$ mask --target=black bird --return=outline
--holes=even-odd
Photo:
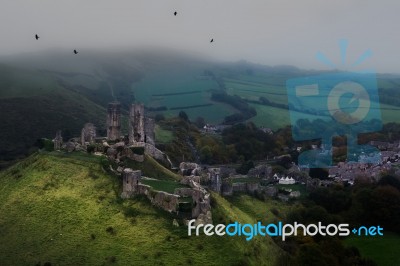
[[[39,37],[36,33],[35,37],[37,41],[39,38]]]
[[[75,50],[74,49],[74,54],[78,54],[79,53]]]
[[[214,39],[211,39],[210,43],[214,42]]]
[[[176,10],[174,13],[174,16],[178,15],[177,14]]]

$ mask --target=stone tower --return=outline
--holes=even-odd
[[[120,138],[121,120],[121,107],[120,103],[116,102],[113,102],[108,104],[107,125],[107,138],[110,140],[115,140]]]
[[[123,191],[121,196],[124,198],[128,198],[136,193],[138,193],[141,177],[141,170],[133,170],[129,168],[125,168],[123,171],[122,175],[123,183]]]
[[[144,105],[142,104],[132,104],[130,109],[129,124],[129,140],[130,144],[139,143],[147,143],[155,145],[155,124],[154,120],[145,116]]]
[[[96,135],[96,128],[93,124],[89,123],[86,123],[83,128],[81,132],[81,144],[84,145],[88,142],[88,143],[92,143],[95,141]]]
[[[63,142],[62,136],[61,134],[61,130],[59,130],[56,132],[56,136],[54,140],[54,150],[60,150]]]
[[[139,142],[145,142],[145,125],[144,120],[145,122],[144,111],[144,105],[142,104],[132,104],[130,108],[129,125],[129,141],[131,144]]]

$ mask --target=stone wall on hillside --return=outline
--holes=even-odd
[[[162,162],[164,164],[170,166],[168,167],[172,167],[172,164],[167,155],[163,152],[158,149],[153,145],[148,143],[145,143],[145,153],[149,155],[158,161]]]

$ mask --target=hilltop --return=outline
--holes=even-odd
[[[121,182],[118,177],[106,173],[102,167],[100,157],[81,153],[64,154],[59,152],[42,153],[31,156],[0,173],[0,247],[0,260],[7,265],[32,265],[48,262],[57,265],[75,264],[100,265],[104,264],[135,265],[149,264],[172,265],[202,264],[213,265],[236,265],[241,264],[274,265],[284,252],[268,237],[255,239],[248,243],[242,237],[188,237],[186,226],[173,227],[171,214],[151,205],[147,199],[140,197],[128,200],[120,200]],[[266,216],[269,221],[280,218],[268,211],[273,207],[281,210],[281,216],[287,206],[285,204],[270,202],[266,203],[244,195],[228,200],[213,193],[213,216],[219,222],[227,222],[237,220],[243,222],[252,222]]]

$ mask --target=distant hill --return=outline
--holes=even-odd
[[[185,111],[192,121],[199,117],[203,117],[207,123],[217,124],[227,120],[234,122],[247,119],[259,126],[277,129],[290,124],[286,92],[286,79],[320,74],[320,71],[304,70],[291,66],[265,66],[244,61],[234,62],[217,62],[184,54],[174,51],[89,51],[81,50],[77,56],[62,50],[50,50],[37,53],[0,58],[0,161],[18,158],[30,153],[36,140],[43,137],[53,138],[57,129],[61,129],[65,139],[79,135],[82,126],[87,122],[92,122],[98,127],[99,135],[105,135],[105,119],[107,103],[116,99],[122,103],[123,115],[127,115],[129,105],[134,102],[144,102],[151,115],[162,114],[168,117],[175,116],[181,111]],[[400,77],[396,75],[378,75],[378,83],[382,105],[382,115],[385,122],[397,122],[400,115]],[[222,91],[228,96],[237,97],[224,101],[216,101],[212,99],[213,93]],[[127,121],[124,117],[123,132],[127,132]]]

